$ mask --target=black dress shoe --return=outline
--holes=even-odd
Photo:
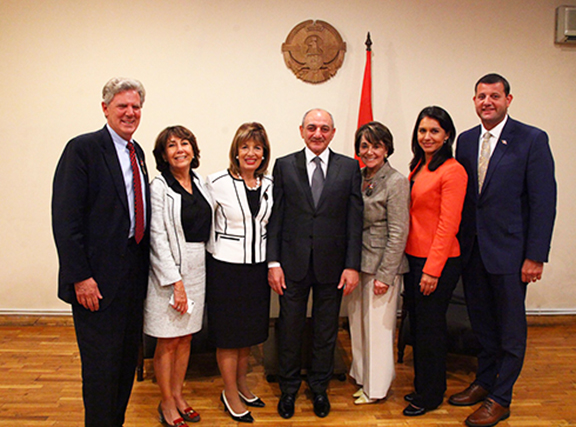
[[[406,416],[419,416],[424,414],[427,412],[427,408],[420,408],[415,406],[411,403],[403,410],[403,414]]]
[[[282,418],[289,419],[294,415],[295,407],[295,395],[288,393],[282,393],[281,397],[279,401],[277,409],[279,414]]]
[[[260,408],[265,407],[265,403],[258,397],[254,395],[253,399],[249,399],[245,396],[239,391],[238,392],[240,397],[244,402],[247,406]]]
[[[411,403],[414,399],[416,395],[416,392],[412,392],[408,394],[407,393],[404,397],[404,400]]]
[[[325,393],[315,394],[313,403],[314,407],[314,411],[317,416],[323,418],[329,414],[330,410],[330,403],[328,398]]]
[[[251,414],[250,411],[247,410],[241,414],[237,414],[229,407],[224,391],[223,391],[221,395],[220,399],[224,405],[225,409],[225,411],[229,413],[231,417],[234,421],[248,423],[253,423],[254,419]]]

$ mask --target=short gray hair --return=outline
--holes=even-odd
[[[135,79],[121,78],[116,77],[111,79],[107,82],[103,88],[102,93],[102,100],[108,106],[116,94],[126,91],[130,90],[134,90],[139,93],[141,105],[145,104],[144,103],[146,93],[144,88],[141,82]]]
[[[326,110],[319,108],[315,108],[308,110],[303,116],[301,125],[304,126],[305,120],[308,114],[314,111],[322,111],[328,114],[331,120],[332,124],[332,128],[335,128],[335,125],[333,117],[331,113]]]

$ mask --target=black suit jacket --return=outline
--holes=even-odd
[[[316,209],[313,200],[306,168],[304,150],[276,159],[273,173],[274,179],[274,205],[268,228],[267,261],[279,261],[287,278],[293,281],[301,281],[308,272],[311,252],[313,251],[313,267],[317,280],[321,283],[338,283],[342,272],[346,267],[360,271],[362,241],[363,203],[361,193],[361,178],[358,161],[331,151],[323,191]]]
[[[477,126],[461,134],[457,141],[456,158],[465,168],[469,178],[459,235],[463,261],[468,261],[476,237],[487,272],[493,274],[514,274],[520,272],[524,259],[547,262],[556,210],[556,184],[554,176],[554,163],[546,133],[540,129],[524,124],[509,117],[490,159],[482,191],[478,194],[478,152],[481,126]]]
[[[109,131],[105,127],[99,131],[79,136],[69,141],[63,152],[56,170],[53,185],[52,214],[52,225],[59,258],[59,298],[69,303],[76,303],[74,283],[93,277],[96,282],[103,297],[100,303],[100,310],[105,309],[113,299],[121,283],[119,279],[126,271],[127,265],[123,261],[126,255],[130,222],[127,198],[122,172],[115,148]],[[147,172],[144,161],[144,153],[139,145],[135,144],[136,151],[143,173],[142,178],[146,184],[147,225],[150,223],[150,197]],[[148,230],[140,244],[147,249],[149,242]],[[140,287],[142,294],[134,297],[144,298],[146,293],[146,280]],[[147,254],[147,250],[140,252]]]

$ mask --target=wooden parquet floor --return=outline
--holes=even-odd
[[[24,317],[0,316],[0,427],[81,426],[83,418],[81,394],[80,363],[71,319],[67,317]],[[523,372],[515,388],[511,417],[498,426],[576,426],[576,316],[559,316],[555,317],[529,317],[528,351]],[[280,393],[277,383],[267,383],[264,375],[262,346],[253,349],[249,378],[253,391],[268,403],[265,408],[252,410],[258,426],[461,426],[472,409],[454,407],[446,403],[436,410],[417,418],[406,418],[400,413],[405,405],[403,395],[411,391],[412,373],[412,354],[408,346],[403,364],[397,364],[397,376],[388,399],[377,404],[355,406],[351,396],[357,389],[350,380],[342,381],[332,380],[329,393],[332,409],[330,415],[323,419],[316,418],[305,386],[298,396],[295,416],[289,420],[283,420],[277,415],[276,406]],[[187,397],[202,417],[201,426],[227,426],[236,424],[223,411],[218,397],[223,386],[212,354],[193,356],[192,365],[185,385]],[[154,382],[151,361],[146,361],[145,381],[135,383],[127,414],[126,427],[159,427],[156,409],[159,399],[159,392]],[[448,395],[462,389],[472,380],[475,367],[474,357],[450,356],[448,363]],[[347,332],[341,329],[338,339],[345,350],[348,365],[350,356],[350,344]]]

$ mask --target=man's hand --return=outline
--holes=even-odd
[[[535,282],[542,278],[543,270],[543,262],[534,261],[529,259],[525,259],[521,271],[521,278],[522,282],[526,283]]]
[[[84,307],[89,310],[93,312],[99,310],[99,300],[103,298],[100,292],[97,283],[91,276],[90,278],[74,284],[76,295],[77,301]]]
[[[282,290],[286,289],[285,278],[282,267],[272,267],[268,269],[268,281],[271,288],[279,295],[283,295],[284,291]]]
[[[341,276],[340,281],[338,285],[338,289],[343,289],[343,295],[345,296],[350,294],[357,286],[359,282],[359,275],[357,271],[353,269],[344,269]]]

